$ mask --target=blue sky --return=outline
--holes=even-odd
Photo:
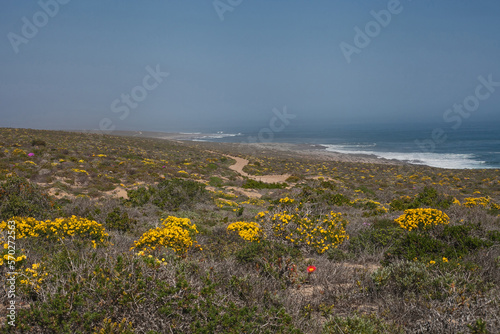
[[[124,130],[185,131],[267,125],[273,116],[272,109],[285,107],[302,124],[442,122],[447,109],[473,95],[479,84],[478,76],[500,83],[500,2],[495,0],[473,1],[458,0],[382,1],[216,0],[216,4],[227,11],[218,14],[213,1],[58,0],[24,1],[5,0],[0,15],[0,126],[51,129],[97,129],[103,125]],[[500,121],[500,87],[494,89],[467,117],[468,121]],[[370,42],[346,58],[340,47],[342,42],[355,48],[356,26],[364,33],[372,21]],[[370,12],[389,11],[391,21],[383,27]],[[147,68],[170,73],[155,82]],[[38,30],[35,34],[26,27],[26,20]],[[133,96],[128,105],[122,98],[127,95]],[[46,4],[50,15],[46,14],[40,4]],[[387,7],[397,8],[392,14]]]

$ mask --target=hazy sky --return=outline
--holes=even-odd
[[[284,105],[300,124],[321,124],[377,122],[444,122],[443,114],[451,125],[454,118],[461,117],[456,110],[445,111],[455,104],[469,103],[468,120],[500,120],[500,78],[500,1],[496,0],[389,0],[314,0],[219,0],[215,1],[49,0],[33,1],[3,0],[0,15],[0,126],[51,129],[91,129],[106,128],[169,131],[195,131],[216,127],[266,125],[273,116],[273,107],[282,110]]]

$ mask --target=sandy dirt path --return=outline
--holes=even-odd
[[[257,176],[251,175],[243,171],[243,168],[250,162],[246,159],[232,156],[228,155],[224,155],[236,161],[236,163],[228,167],[232,170],[235,171],[241,175],[257,181],[260,181],[266,183],[280,183],[285,182],[286,179],[291,176],[290,174],[276,175],[269,175]]]

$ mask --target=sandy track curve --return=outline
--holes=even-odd
[[[285,182],[285,180],[291,176],[290,174],[274,175],[269,175],[257,176],[251,175],[243,171],[243,168],[250,162],[246,159],[232,156],[228,155],[224,155],[236,161],[236,163],[228,167],[232,170],[240,174],[241,175],[257,181],[260,181],[266,183],[280,183]]]

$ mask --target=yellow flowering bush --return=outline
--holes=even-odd
[[[24,156],[28,154],[23,150],[18,148],[17,148],[12,151],[12,155],[17,156]]]
[[[267,201],[257,198],[249,198],[249,199],[243,202],[240,203],[242,204],[246,204],[260,206],[264,205],[266,202]]]
[[[255,241],[260,242],[260,240],[263,236],[263,232],[258,223],[252,222],[236,222],[230,224],[227,228],[228,231],[236,231],[242,239],[253,242]]]
[[[470,208],[478,206],[487,207],[490,202],[490,199],[486,197],[482,197],[474,198],[470,197],[463,200],[466,201],[462,204],[466,207]]]
[[[255,219],[261,219],[265,217],[269,212],[270,211],[261,211],[263,212],[259,212],[255,217]]]
[[[78,173],[83,173],[87,175],[89,175],[89,173],[87,171],[75,168],[73,168],[72,171]]]
[[[390,210],[380,203],[379,202],[364,198],[360,199],[357,199],[353,201],[350,202],[350,205],[357,208],[362,208],[366,210],[370,211],[363,215],[365,216],[370,215],[375,215],[387,213]]]
[[[145,251],[142,250],[134,254],[137,256],[143,258],[144,261],[148,264],[152,266],[162,265],[166,265],[168,264],[164,257],[160,259],[155,257],[154,257],[150,254],[146,254]]]
[[[145,158],[146,159],[142,159],[144,160],[142,161],[144,165],[148,166],[148,165],[152,166],[156,165],[156,163],[153,159]]]
[[[220,208],[234,208],[239,206],[239,204],[233,201],[226,199],[220,198],[216,198],[215,201],[216,206]]]
[[[0,266],[4,265],[11,265],[11,264],[15,267],[19,266],[17,265],[22,265],[24,261],[27,257],[18,250],[16,249],[14,253],[13,255],[11,250],[10,255],[8,249],[8,245],[9,244],[5,243],[3,248],[0,253]]]
[[[403,228],[410,231],[413,229],[422,228],[424,229],[431,226],[440,225],[447,225],[449,222],[449,218],[446,214],[439,210],[430,208],[420,208],[416,209],[409,209],[404,211],[406,212],[395,220],[396,224],[397,223]]]
[[[490,202],[490,205],[491,209],[496,210],[500,210],[500,205],[496,204],[497,203]]]
[[[193,238],[198,232],[196,225],[192,224],[189,218],[179,218],[170,216],[163,220],[162,226],[150,230],[144,233],[139,240],[135,241],[134,245],[131,249],[137,248],[147,252],[153,251],[158,248],[165,247],[173,249],[177,253],[181,254],[186,253],[189,248],[192,247],[195,242]]]
[[[210,191],[213,195],[215,197],[219,197],[227,199],[235,198],[239,197],[237,195],[230,193],[226,193],[222,191]]]
[[[35,290],[36,292],[40,290],[42,284],[44,279],[48,274],[43,266],[39,263],[34,263],[31,268],[25,268],[25,270],[19,272],[19,276],[21,285],[25,286],[26,288]]]
[[[42,237],[49,238],[59,238],[63,239],[67,237],[72,237],[76,236],[83,239],[91,240],[95,248],[99,244],[105,244],[109,236],[106,232],[103,225],[94,221],[84,218],[73,216],[66,218],[57,218],[53,220],[39,221],[34,218],[28,217],[14,217],[9,220],[16,222],[15,227],[17,239]],[[4,231],[7,227],[7,223],[3,220],[0,224],[0,231]]]
[[[286,204],[291,204],[296,200],[292,199],[291,199],[287,197],[279,199],[279,203]]]
[[[304,246],[313,248],[320,254],[331,248],[335,248],[349,238],[345,230],[347,222],[340,213],[331,212],[325,215],[312,215],[297,209],[293,212],[279,210],[271,214],[260,213],[255,217],[260,220],[263,226],[269,226],[272,234],[275,237],[298,246]]]
[[[490,214],[494,215],[498,215],[500,212],[500,205],[496,204],[490,197],[480,197],[476,198],[468,197],[470,198],[465,198],[464,201],[463,206],[464,206],[468,208],[481,207],[487,209]]]

